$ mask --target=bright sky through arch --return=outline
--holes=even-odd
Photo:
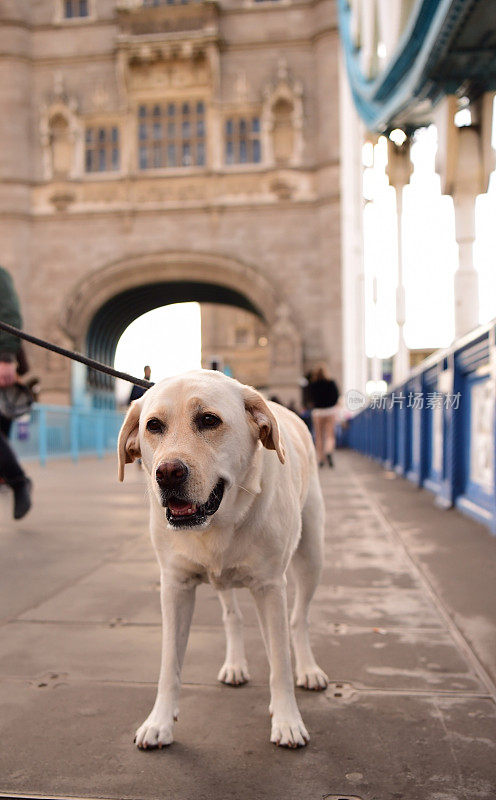
[[[155,382],[167,377],[201,367],[201,312],[199,303],[190,302],[169,305],[152,310],[134,320],[124,332],[117,345],[115,360],[115,369],[125,371],[138,377],[143,377],[143,367],[150,364],[152,371],[151,379]],[[118,399],[123,402],[130,392],[130,385],[119,381],[117,391]]]

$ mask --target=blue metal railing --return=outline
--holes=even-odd
[[[495,474],[496,452],[496,320],[455,342],[450,348],[436,352],[416,368],[404,382],[393,387],[384,395],[371,398],[368,405],[351,418],[347,434],[347,442],[350,447],[377,460],[386,467],[434,493],[438,504],[444,507],[456,507],[486,525],[496,534],[496,479]]]
[[[80,409],[75,407],[35,404],[29,421],[22,419],[15,422],[11,435],[12,445],[22,460],[37,458],[43,466],[49,459],[67,457],[77,462],[80,456],[95,455],[101,458],[105,453],[115,451],[118,434],[124,415],[116,411],[97,409]]]

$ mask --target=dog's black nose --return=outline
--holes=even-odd
[[[184,483],[188,476],[189,470],[186,464],[179,460],[175,459],[161,463],[156,470],[156,478],[157,482],[161,488],[175,488]]]

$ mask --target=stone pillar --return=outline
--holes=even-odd
[[[390,185],[394,187],[396,195],[397,243],[398,276],[396,294],[396,319],[398,327],[398,349],[393,360],[393,379],[395,383],[402,381],[409,373],[409,355],[404,338],[405,310],[405,292],[403,280],[402,214],[403,210],[403,189],[408,184],[412,170],[412,166],[410,158],[410,140],[405,136],[404,140],[400,142],[401,136],[395,141],[388,139],[388,158],[387,173]]]
[[[364,140],[364,126],[357,114],[351,96],[344,64],[340,58],[340,126],[341,148],[341,235],[343,347],[343,394],[352,389],[364,392],[367,379],[367,362],[365,348],[365,285],[363,251],[363,179],[362,148]]]
[[[487,191],[490,173],[494,168],[494,152],[491,145],[493,93],[488,93],[469,106],[470,124],[458,127],[454,122],[459,106],[458,98],[448,96],[440,105],[435,117],[439,139],[436,169],[441,178],[442,193],[453,197],[455,216],[455,233],[459,251],[459,263],[454,280],[455,308],[455,336],[460,337],[479,325],[478,275],[473,262],[473,246],[475,238],[475,204],[477,195]]]
[[[276,319],[269,332],[269,336],[271,359],[269,375],[268,395],[277,395],[284,404],[288,404],[292,401],[299,405],[301,394],[301,382],[303,377],[302,368],[302,346],[301,337],[296,326],[291,318],[291,310],[285,303],[281,303],[276,310]]]
[[[459,251],[459,264],[454,276],[455,315],[455,336],[458,337],[474,329],[479,324],[479,294],[478,277],[473,260],[473,245],[475,238],[475,202],[478,192],[473,193],[456,192],[453,196],[455,215],[455,233]],[[466,129],[467,133],[473,138],[473,133]],[[466,141],[468,137],[464,134],[461,138]]]
[[[382,380],[382,363],[377,354],[377,339],[375,339],[374,344],[373,353],[371,361],[371,380],[376,383]],[[374,332],[377,332],[378,328],[378,312],[377,307],[378,295],[377,276],[374,275],[372,285],[372,298],[373,320]]]

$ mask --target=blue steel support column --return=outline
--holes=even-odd
[[[47,452],[47,426],[46,409],[42,405],[39,409],[39,415],[38,420],[39,430],[38,434],[39,460],[42,466],[46,466]]]
[[[404,458],[404,473],[405,477],[409,476],[412,468],[413,458],[413,437],[414,433],[413,428],[413,412],[408,400],[410,391],[413,391],[411,385],[406,384],[404,389],[405,399],[402,413],[405,418],[405,435]]]
[[[406,410],[408,418],[407,421],[407,475],[408,479],[418,485],[420,468],[421,409],[416,406],[416,395],[421,392],[421,383],[418,377],[406,386]]]
[[[396,440],[395,462],[394,467],[396,472],[401,475],[405,475],[406,432],[406,410],[401,402],[392,407],[395,419],[396,432],[397,442]],[[398,395],[403,395],[403,385],[399,391]]]
[[[460,410],[456,411],[451,407],[446,408],[444,420],[444,431],[443,454],[444,474],[437,500],[440,505],[447,508],[453,506],[456,498],[461,493],[463,482],[463,472],[464,468],[463,459],[464,423],[463,392],[465,384],[455,353],[451,353],[448,359],[448,368],[452,371],[453,379],[452,394],[461,393],[461,399]]]
[[[375,460],[379,460],[380,456],[381,438],[380,413],[377,409],[374,409],[372,413],[373,418],[374,434],[374,445],[373,456]]]
[[[367,455],[371,458],[373,455],[373,439],[374,435],[373,428],[373,418],[372,411],[368,408],[365,412],[365,417],[367,425]]]
[[[382,438],[381,460],[384,466],[387,464],[388,452],[388,442],[389,438],[388,421],[388,415],[385,407],[381,408],[380,415],[381,420]]]
[[[385,414],[386,414],[387,442],[387,449],[385,461],[385,467],[392,470],[394,461],[394,417],[393,410],[390,406],[390,398],[388,395],[385,400],[386,406]]]
[[[428,472],[429,443],[428,442],[429,431],[428,420],[428,414],[425,401],[427,387],[424,374],[422,374],[420,384],[420,390],[422,398],[422,402],[420,408],[420,422],[419,461],[418,487],[422,487]]]
[[[75,407],[71,407],[70,412],[70,435],[71,457],[74,462],[78,462],[79,452],[79,415],[78,411]]]
[[[97,417],[96,422],[96,449],[98,458],[102,459],[104,455],[105,445],[105,425],[107,414],[103,409]]]

